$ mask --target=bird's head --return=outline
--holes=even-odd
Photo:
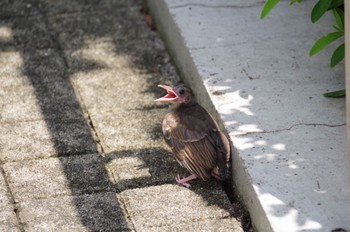
[[[186,104],[184,105],[191,104],[193,101],[193,97],[192,90],[181,83],[179,83],[173,86],[159,85],[157,86],[160,87],[166,90],[167,92],[167,94],[163,97],[157,99],[154,101],[163,102],[170,102],[174,104]]]

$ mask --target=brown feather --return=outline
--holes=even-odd
[[[219,129],[215,122],[207,111],[197,103],[193,103],[189,105],[181,105],[170,112],[164,118],[162,127],[165,140],[171,148],[176,159],[180,164],[182,166],[187,169],[193,174],[195,174],[202,179],[206,180],[213,176],[219,179],[225,179],[227,176],[227,167],[226,167],[230,154],[230,148],[229,143],[226,137]]]

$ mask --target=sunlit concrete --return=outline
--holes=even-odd
[[[258,1],[163,0],[148,2],[160,32],[164,38],[181,74],[194,90],[200,102],[221,120],[233,143],[233,175],[239,190],[250,213],[255,227],[260,231],[330,231],[336,228],[350,229],[348,182],[346,168],[346,152],[345,99],[327,99],[321,94],[344,88],[344,67],[342,63],[333,69],[329,68],[330,57],[336,47],[337,43],[313,57],[308,56],[309,50],[315,41],[322,36],[332,31],[333,18],[329,13],[314,25],[310,21],[310,15],[314,2],[306,1],[289,7],[289,1],[281,1],[265,20],[258,19],[264,2]]]

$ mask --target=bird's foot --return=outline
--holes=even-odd
[[[179,175],[179,173],[175,178],[175,179],[177,183],[182,185],[188,188],[192,187],[191,186],[190,184],[185,181],[183,180],[185,179],[181,179]]]
[[[175,179],[177,183],[182,185],[188,188],[192,187],[191,186],[189,183],[186,182],[193,179],[195,179],[197,178],[197,175],[193,174],[185,178],[181,179],[179,175],[179,173],[175,178]]]

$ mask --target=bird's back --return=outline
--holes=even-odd
[[[189,105],[182,105],[169,112],[164,118],[162,127],[165,140],[172,150],[178,162],[192,173],[195,174],[204,180],[206,180],[213,176],[219,179],[225,179],[227,176],[227,170],[226,166],[230,155],[230,149],[229,142],[224,134],[219,129],[217,125],[208,112],[198,104],[196,103]]]

